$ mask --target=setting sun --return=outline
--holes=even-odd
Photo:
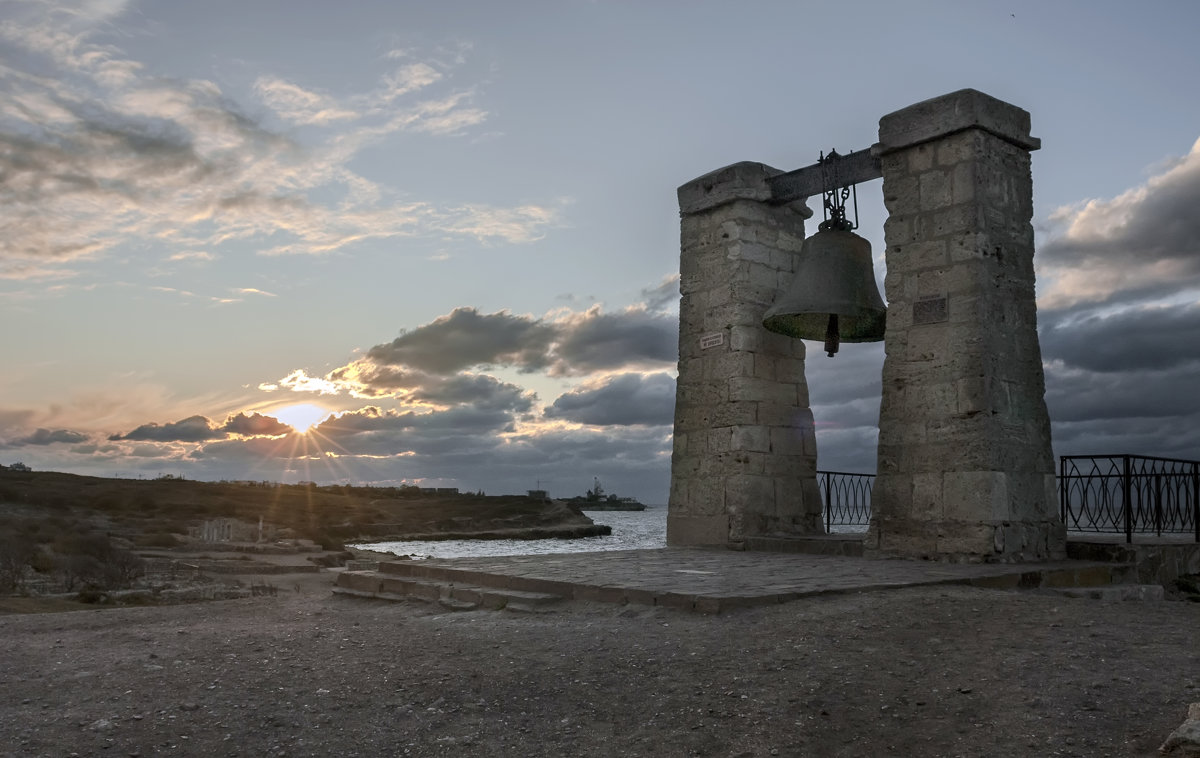
[[[319,423],[333,413],[329,410],[321,406],[309,403],[284,406],[266,412],[281,422],[290,426],[297,432],[302,434],[308,432],[310,428]]]

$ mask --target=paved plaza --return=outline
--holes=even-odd
[[[1034,564],[964,563],[871,559],[843,556],[735,551],[723,549],[665,548],[666,549],[384,562],[378,574],[528,592],[546,593],[578,600],[652,604],[710,612],[745,606],[773,604],[820,594],[861,592],[921,585],[960,584],[999,588],[1074,587],[1110,584],[1114,563],[1067,561]]]

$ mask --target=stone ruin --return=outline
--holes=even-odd
[[[969,88],[910,106],[881,118],[877,145],[846,157],[843,176],[853,183],[882,177],[885,208],[885,295],[888,302],[877,465],[866,551],[872,555],[1000,561],[1046,560],[1065,556],[1065,531],[1057,515],[1055,478],[1036,318],[1033,260],[1031,152],[1039,148],[1026,111]],[[670,545],[743,545],[752,537],[822,535],[821,502],[816,480],[817,449],[805,375],[805,343],[764,329],[763,313],[789,288],[810,215],[805,199],[824,190],[811,167],[788,172],[746,161],[701,176],[678,189],[681,219],[680,348],[667,538]]]

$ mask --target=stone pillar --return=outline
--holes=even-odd
[[[975,560],[1021,561],[1063,557],[1066,533],[1059,520],[1042,363],[1036,328],[1030,154],[1041,142],[1031,136],[1028,112],[973,90],[963,90],[914,105],[881,118],[878,151],[882,161],[884,201],[890,215],[885,225],[888,311],[877,465],[867,549],[875,554]]]
[[[804,376],[804,342],[766,331],[762,326],[763,313],[790,284],[809,211],[803,202],[786,206],[771,205],[767,179],[781,172],[761,164],[744,162],[710,173],[678,188],[681,217],[680,346],[667,538],[670,545],[740,545],[747,537],[822,533],[821,504],[815,478],[816,442]]]

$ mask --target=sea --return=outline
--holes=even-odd
[[[427,558],[483,557],[521,555],[588,552],[666,548],[667,505],[648,505],[644,511],[583,511],[596,523],[611,526],[612,534],[605,536],[570,539],[403,541],[353,544],[353,547],[420,559]],[[867,526],[834,526],[831,530],[836,533],[866,533]]]
[[[590,552],[641,549],[654,549],[666,547],[666,505],[648,505],[644,511],[584,511],[595,523],[609,525],[612,529],[611,535],[570,539],[496,540],[397,541],[355,544],[351,547],[419,558],[491,557],[498,556]]]

